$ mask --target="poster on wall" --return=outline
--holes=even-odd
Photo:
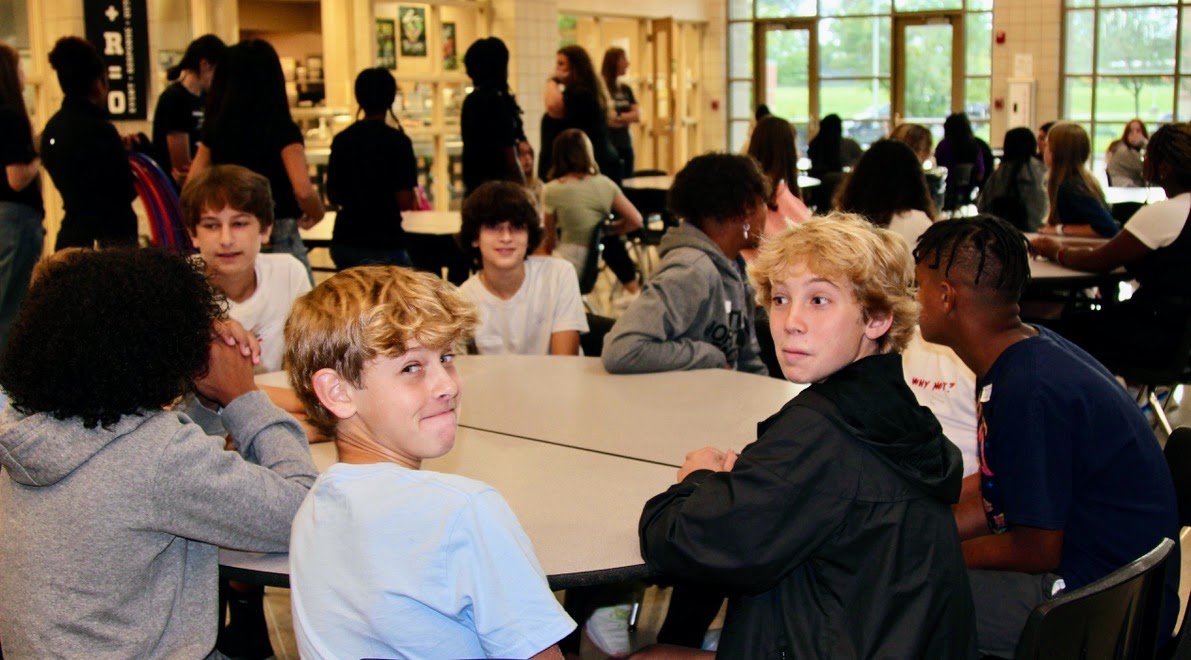
[[[112,120],[142,120],[146,118],[149,101],[149,50],[146,5],[146,0],[124,0],[117,2],[110,0],[83,0],[85,35],[96,48],[104,65],[109,85],[107,108]]]
[[[377,18],[376,23],[377,52],[376,57],[378,66],[391,70],[397,68],[396,51],[396,34],[395,21],[391,19]]]
[[[458,61],[456,39],[456,24],[452,22],[443,22],[443,66],[444,70],[454,70],[458,69]]]
[[[402,56],[423,57],[427,56],[426,25],[425,7],[399,6],[398,11],[401,33],[401,52]]]

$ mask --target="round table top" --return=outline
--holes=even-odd
[[[622,182],[623,188],[642,189],[668,190],[673,184],[674,177],[670,175],[654,175],[652,176],[645,176],[625,178]],[[798,186],[803,189],[819,186],[821,182],[819,178],[803,175],[798,176]]]

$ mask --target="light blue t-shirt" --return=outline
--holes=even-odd
[[[291,602],[295,635],[302,658],[417,658],[528,657],[551,646],[576,628],[550,591],[529,540],[503,498],[489,485],[459,476],[407,469],[391,463],[352,465],[338,463],[321,475],[298,511],[292,529],[290,555]]]

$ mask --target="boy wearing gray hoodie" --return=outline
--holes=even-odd
[[[642,373],[709,368],[727,368],[759,374],[768,373],[759,355],[753,320],[753,291],[745,276],[741,249],[757,247],[766,219],[767,182],[755,160],[743,155],[715,153],[696,157],[677,174],[669,194],[669,206],[684,222],[668,231],[659,245],[661,263],[637,300],[626,310],[605,338],[602,360],[609,373]]]
[[[61,252],[38,270],[0,365],[0,383],[12,402],[0,414],[0,638],[11,657],[200,658],[213,654],[216,636],[218,547],[271,552],[287,551],[291,520],[317,476],[301,427],[254,386],[252,362],[259,359],[259,346],[239,324],[221,321],[223,303],[186,258],[149,249]],[[222,421],[234,439],[235,451],[225,451],[223,438],[209,437],[184,414],[164,409],[190,388],[221,406]]]

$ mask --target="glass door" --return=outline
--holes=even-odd
[[[897,16],[894,20],[893,120],[895,125],[904,122],[921,124],[930,128],[938,141],[942,135],[942,125],[948,114],[964,109],[965,56],[964,52],[963,15],[958,13],[925,13]]]
[[[755,28],[755,93],[754,112],[760,104],[766,105],[772,114],[787,119],[796,127],[799,151],[804,154],[812,119],[818,117],[817,42],[813,21],[778,20],[757,22]]]

